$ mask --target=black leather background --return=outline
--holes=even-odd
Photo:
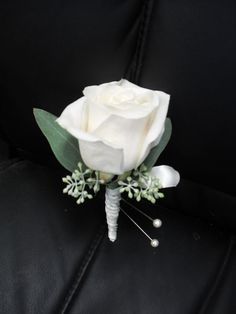
[[[235,105],[236,101],[235,87],[236,77],[236,2],[232,0],[205,1],[183,0],[174,1],[168,0],[157,0],[154,4],[149,33],[139,82],[149,88],[158,88],[171,94],[169,114],[172,119],[174,131],[171,142],[163,156],[163,161],[173,164],[180,170],[183,177],[193,180],[235,195],[236,159],[236,133],[234,128],[236,113]]]
[[[33,120],[32,107],[40,107],[59,115],[66,105],[81,96],[81,91],[85,86],[119,79],[125,75],[145,87],[163,90],[171,94],[171,100],[169,114],[172,119],[174,130],[171,142],[161,161],[175,165],[184,177],[229,193],[235,195],[235,184],[236,168],[234,164],[236,158],[234,125],[236,97],[234,91],[236,67],[235,20],[236,4],[234,0],[200,1],[184,0],[172,1],[168,0],[148,1],[68,1],[25,1],[24,3],[2,0],[1,52],[2,104],[0,110],[0,123],[2,131],[14,147],[33,153],[45,162],[45,154],[51,156],[48,148]],[[137,42],[146,42],[137,52]],[[149,9],[142,14],[143,2]],[[134,63],[136,54],[139,54],[139,63]]]
[[[86,1],[55,1],[39,0],[33,1],[27,0],[23,2],[2,0],[1,5],[1,49],[0,54],[1,62],[2,98],[0,110],[0,123],[2,132],[12,145],[20,150],[33,153],[33,157],[45,162],[50,158],[51,154],[47,144],[35,123],[32,113],[32,107],[39,107],[47,110],[57,115],[61,113],[65,106],[82,96],[82,91],[85,86],[121,79],[125,74],[135,49],[143,2],[139,0],[119,1],[121,0],[109,1],[92,0]]]
[[[0,258],[0,290],[1,294],[0,313],[42,313],[105,314],[142,313],[183,314],[198,313],[231,314],[235,308],[234,291],[236,275],[234,266],[236,261],[234,236],[199,218],[193,218],[176,212],[162,206],[149,206],[145,203],[139,204],[141,208],[154,217],[161,217],[164,226],[159,230],[155,230],[149,221],[132,212],[132,217],[138,221],[150,235],[160,240],[159,249],[152,249],[146,239],[124,215],[120,214],[118,238],[114,244],[107,239],[104,212],[104,201],[101,195],[95,200],[78,207],[75,202],[61,193],[60,175],[44,167],[25,161],[15,161],[1,166],[0,175],[0,194],[1,204],[0,219],[1,223],[0,234],[1,253]]]

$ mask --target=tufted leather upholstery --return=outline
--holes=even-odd
[[[236,258],[235,235],[236,226],[235,165],[235,132],[233,132],[235,95],[234,91],[235,73],[235,20],[236,4],[234,0],[219,1],[163,0],[136,0],[52,1],[39,0],[21,2],[4,0],[1,4],[1,52],[0,159],[0,313],[21,314],[41,313],[106,314],[146,313],[151,314],[232,314],[236,312],[236,304],[234,293],[236,286]],[[165,199],[154,206],[144,202],[140,205],[144,211],[163,220],[163,227],[157,231],[136,213],[130,213],[150,234],[159,238],[160,248],[153,250],[145,239],[124,216],[120,215],[118,240],[113,244],[107,241],[103,195],[79,207],[69,198],[62,195],[61,176],[66,173],[53,158],[48,145],[35,124],[32,114],[32,107],[38,106],[58,115],[65,106],[80,96],[84,86],[118,79],[125,77],[145,87],[167,91],[172,95],[169,114],[173,123],[174,130],[171,142],[161,157],[160,163],[174,165],[182,175],[181,183],[176,189],[167,191]]]

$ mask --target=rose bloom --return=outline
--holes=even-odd
[[[57,122],[78,140],[81,156],[86,166],[92,169],[112,174],[118,175],[130,170],[137,168],[145,159],[148,155],[151,149],[158,144],[164,131],[165,120],[166,118],[170,96],[164,92],[151,90],[140,87],[124,79],[104,84],[85,87],[83,92],[84,96],[67,106],[58,119]]]

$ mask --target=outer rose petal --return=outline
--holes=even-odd
[[[159,105],[156,111],[156,113],[151,126],[145,138],[140,156],[140,158],[136,166],[139,166],[144,160],[148,155],[151,149],[159,143],[162,135],[164,131],[164,126],[169,104],[170,95],[160,91],[156,91],[157,94],[158,92],[159,100]]]
[[[87,108],[88,115],[88,119],[87,130],[89,133],[92,132],[102,123],[111,115],[111,113],[106,106],[102,106],[102,105],[91,102],[89,99],[85,99],[85,104]]]
[[[124,172],[123,167],[123,148],[118,148],[113,145],[108,145],[99,138],[93,135],[86,132],[87,126],[87,117],[86,106],[84,106],[85,97],[82,97],[73,103],[67,106],[60,116],[56,121],[71,134],[79,140],[79,144],[80,148],[81,156],[85,164],[90,168],[94,170],[97,170],[114,174],[121,174]]]
[[[71,134],[76,137],[76,130],[79,129],[86,131],[87,127],[88,118],[86,106],[84,106],[85,101],[85,97],[82,97],[77,100],[66,107],[59,118],[58,117],[57,122]]]
[[[144,142],[149,122],[152,118],[152,112],[150,115],[143,118],[137,119],[128,119],[118,116],[113,115],[111,116],[93,132],[93,135],[102,139],[107,143],[111,143],[117,147],[123,148],[124,156],[124,171],[128,171],[134,169],[139,159],[142,148],[143,142]]]
[[[109,173],[118,175],[124,173],[123,162],[123,149],[114,148],[108,145],[101,141],[93,141],[79,140],[79,144],[81,156],[85,164],[91,169]]]

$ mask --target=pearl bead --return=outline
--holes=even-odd
[[[151,242],[151,246],[154,247],[158,247],[159,243],[160,242],[156,239],[152,239]]]
[[[160,228],[162,225],[162,221],[159,219],[154,219],[153,222],[153,226],[156,228]]]

